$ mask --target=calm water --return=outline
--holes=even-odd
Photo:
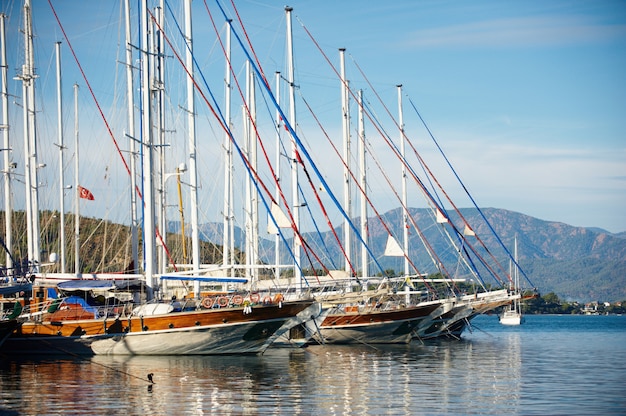
[[[527,316],[525,324],[519,327],[502,327],[495,316],[482,316],[475,319],[472,331],[464,333],[463,341],[440,341],[404,346],[383,347],[359,346],[316,346],[298,350],[276,349],[258,357],[98,357],[89,358],[59,357],[0,357],[0,414],[49,415],[59,414],[198,415],[206,414],[243,415],[271,414],[300,415],[357,415],[476,414],[565,415],[626,414],[626,316]],[[151,385],[146,378],[147,373],[154,373],[155,384]]]

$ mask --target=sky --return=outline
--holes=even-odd
[[[431,133],[478,206],[507,209],[545,220],[618,232],[626,231],[626,5],[623,1],[414,1],[296,1],[287,3],[293,8],[294,53],[297,93],[316,109],[309,113],[304,102],[298,102],[298,128],[329,183],[339,184],[341,167],[330,159],[323,135],[341,139],[340,83],[335,72],[339,67],[338,48],[346,48],[346,71],[352,90],[362,89],[392,138],[397,136],[388,113],[398,118],[397,85],[402,83],[403,115],[407,134],[443,183],[453,189],[449,194],[460,199],[459,207],[472,206],[445,162],[436,152]],[[99,216],[123,206],[117,189],[124,181],[119,157],[111,148],[111,141],[48,2],[36,0],[33,11],[39,95],[41,157],[48,166],[42,179],[49,191],[42,205],[53,207],[57,200],[54,182],[59,169],[55,148],[56,117],[54,41],[63,41],[64,128],[67,142],[73,141],[72,83],[80,84],[80,179],[96,196],[96,203],[81,202],[81,214]],[[119,1],[50,0],[110,124],[121,130],[125,117],[121,103],[124,96],[122,16]],[[266,74],[285,73],[285,2],[261,0],[234,2],[247,32],[237,29],[242,38],[249,36]],[[194,52],[219,102],[223,98],[224,59],[203,0],[194,1]],[[205,203],[201,211],[205,214],[220,195],[218,180],[221,131],[202,102],[199,106],[199,136],[211,133],[216,140],[198,145],[206,152],[201,158],[201,186]],[[21,84],[13,79],[21,64],[21,1],[3,1],[0,10],[8,16],[9,92],[13,98],[21,96]],[[384,188],[383,176],[373,173],[368,179],[372,197],[383,211],[399,206]],[[168,119],[174,125],[184,119],[181,110],[183,83],[172,78],[166,87],[172,112]],[[370,119],[366,125],[372,155],[380,155],[380,163],[391,167],[395,163]],[[220,33],[224,34],[224,19],[214,1],[206,1]],[[19,137],[22,110],[17,106],[11,110],[12,133]],[[243,78],[242,54],[233,41],[237,75]],[[172,152],[168,163],[175,167],[185,155]],[[74,153],[70,151],[64,164],[71,173]],[[222,2],[229,16],[237,20],[230,2]],[[185,127],[171,127],[171,142]],[[166,65],[177,66],[176,57],[170,52]],[[17,142],[12,156],[22,163]],[[323,120],[324,130],[318,128],[313,114]],[[353,122],[356,127],[356,105],[352,104]],[[242,110],[238,106],[233,110],[240,119]]]

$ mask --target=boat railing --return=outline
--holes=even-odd
[[[24,306],[18,319],[25,321],[55,321],[72,320],[95,319],[120,318],[130,316],[133,305],[129,303],[117,304],[95,305],[90,305],[85,302],[77,302],[75,297],[69,297],[65,298],[52,298],[39,302],[30,303]]]
[[[206,309],[214,309],[232,307],[243,307],[259,305],[273,305],[282,303],[288,294],[282,291],[262,290],[264,291],[241,292],[237,292],[218,294],[206,296],[200,302],[201,306]]]

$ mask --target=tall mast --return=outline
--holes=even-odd
[[[81,274],[80,265],[80,218],[79,180],[79,137],[78,104],[78,94],[79,86],[74,83],[74,131],[75,161],[74,199],[75,207],[75,219],[74,223],[75,227],[74,233],[75,249],[75,265],[74,269],[77,277]]]
[[[251,64],[249,64],[250,69],[249,74],[250,102],[249,101],[250,121],[250,139],[251,163],[254,170],[258,173],[258,150],[256,136],[256,125],[257,121],[256,114],[256,90],[255,75],[251,68]],[[253,275],[258,281],[258,274],[255,266],[258,264],[259,254],[259,196],[257,187],[253,185],[251,188],[252,194],[251,202],[252,206],[251,216],[252,220],[252,251],[253,255],[251,259],[251,263],[253,267]]]
[[[369,277],[367,243],[368,245],[368,211],[367,206],[366,157],[364,118],[363,91],[359,90],[358,94],[359,104],[358,129],[359,133],[359,145],[360,176],[361,198],[360,205],[361,225],[360,232],[364,242],[361,249],[361,263],[362,277],[366,278]]]
[[[28,257],[37,272],[40,261],[39,211],[38,206],[38,177],[37,146],[35,122],[36,115],[35,102],[35,83],[33,42],[32,27],[31,4],[30,0],[24,0],[24,37],[25,61],[22,67],[22,72],[18,78],[22,80],[23,90],[24,137],[25,169],[26,198]]]
[[[149,41],[147,6],[147,0],[141,0],[141,32],[140,48],[143,55],[141,61],[141,88],[142,128],[142,145],[141,150],[142,154],[143,176],[144,216],[143,214],[144,234],[143,232],[145,281],[147,288],[147,298],[152,300],[154,287],[154,274],[156,266],[155,257],[155,215],[153,182],[152,178],[153,170],[152,122],[150,107],[150,84]]]
[[[398,99],[400,138],[400,148],[402,160],[401,167],[402,191],[402,200],[403,212],[402,219],[403,238],[404,264],[404,275],[409,276],[409,258],[408,260],[409,228],[408,217],[409,215],[407,201],[407,180],[405,158],[405,138],[403,118],[402,91],[402,84],[397,85]]]
[[[352,216],[351,187],[350,184],[350,159],[351,161],[350,149],[351,145],[350,140],[350,119],[348,82],[346,78],[345,63],[345,48],[339,48],[340,58],[341,84],[343,141],[344,177],[344,209],[346,213],[346,217],[344,221],[343,233],[345,250],[345,271],[350,274],[352,269],[351,264],[351,227],[350,223]]]
[[[62,111],[62,91],[61,68],[61,42],[56,42],[56,58],[57,80],[57,95],[58,99],[57,106],[57,117],[58,132],[59,164],[59,190],[60,212],[60,229],[59,233],[60,247],[60,272],[65,273],[65,215],[65,194],[64,163],[64,143],[63,134]]]
[[[4,164],[3,174],[4,178],[5,233],[4,242],[7,249],[6,258],[6,266],[7,270],[12,270],[13,264],[11,256],[12,248],[12,215],[11,192],[11,163],[10,152],[8,102],[8,69],[6,51],[6,38],[5,21],[6,15],[0,13],[0,56],[1,86],[2,119],[0,122],[0,129],[3,135],[3,146],[2,150],[3,154]]]
[[[281,178],[280,174],[281,156],[281,133],[282,119],[278,108],[276,110],[276,133],[275,170],[276,192],[275,197],[276,203],[280,206],[281,197],[280,186],[280,182]],[[277,229],[275,236],[275,278],[280,279],[280,251],[281,239],[280,234]],[[280,107],[280,94],[281,74],[278,70],[275,74],[276,89],[275,93],[277,108]]]
[[[224,202],[223,213],[224,217],[223,244],[223,265],[231,267],[231,277],[234,277],[234,258],[233,215],[233,197],[234,197],[232,172],[233,166],[233,146],[230,135],[231,119],[231,69],[230,65],[231,59],[231,20],[227,21],[226,42],[225,95],[225,119],[228,128],[225,134],[224,141],[225,162],[224,167]]]
[[[162,29],[164,26],[164,15],[163,0],[161,0],[161,7],[156,7],[154,13],[156,21],[151,23],[152,31],[152,36],[149,38],[152,40],[151,53],[153,65],[151,88],[152,101],[154,104],[154,117],[156,121],[156,133],[155,137],[156,143],[154,150],[158,163],[155,167],[158,171],[159,185],[158,202],[158,209],[155,210],[157,217],[158,240],[157,244],[160,248],[158,251],[158,273],[166,273],[168,262],[167,248],[166,189],[165,183],[172,175],[166,173],[165,146],[164,94],[164,63],[165,65],[163,46],[164,48],[164,37]]]
[[[294,136],[291,139],[291,166],[293,217],[295,233],[293,238],[294,274],[296,278],[297,290],[300,290],[302,283],[302,276],[300,264],[301,248],[301,243],[299,234],[300,226],[299,217],[300,201],[298,189],[298,161],[297,146]],[[288,6],[284,8],[286,12],[288,68],[287,74],[289,85],[289,95],[290,99],[289,106],[290,111],[289,116],[289,122],[295,133],[296,127],[295,88],[292,25],[291,16],[292,8]]]
[[[139,226],[137,204],[137,184],[136,180],[137,170],[137,139],[135,136],[135,119],[133,77],[133,64],[132,41],[130,15],[130,0],[125,0],[125,25],[126,47],[126,80],[127,108],[127,136],[129,137],[130,159],[130,183],[131,193],[130,198],[131,220],[131,254],[134,271],[139,269],[138,248],[138,230]]]
[[[195,99],[193,78],[194,76],[193,53],[192,32],[191,5],[191,0],[186,0],[184,5],[185,17],[185,40],[187,44],[186,53],[186,65],[189,75],[187,78],[187,103],[188,125],[188,146],[189,154],[188,158],[190,194],[190,212],[192,252],[192,262],[194,270],[200,270],[200,256],[198,214],[197,185],[198,179],[196,157],[195,107]],[[194,291],[197,298],[200,294],[200,281],[194,281]],[[183,234],[183,242],[185,238]]]
[[[258,193],[252,175],[248,175],[246,182],[246,219],[245,223],[246,229],[246,262],[248,267],[246,269],[246,276],[254,282],[257,280],[256,266],[258,258]],[[243,114],[247,158],[252,170],[257,172],[257,149],[255,135],[256,112],[255,83],[254,75],[251,69],[251,63],[247,60],[246,67],[246,99],[247,111],[244,105]]]
[[[518,254],[517,249],[518,251],[517,240],[517,235],[516,233],[514,240],[514,261],[515,265],[514,270],[514,276],[513,282],[515,291],[519,291],[519,280],[518,259]]]

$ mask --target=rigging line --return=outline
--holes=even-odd
[[[304,201],[304,205],[307,210],[315,228],[318,237],[328,255],[329,260],[334,269],[336,268],[329,251],[321,235],[321,232],[310,208],[307,202],[307,199],[299,183],[298,185],[298,190]],[[262,96],[267,112],[271,115],[270,107],[268,103],[266,95],[263,94]],[[280,186],[278,175],[274,174],[274,179],[278,187],[279,192],[283,192]],[[273,124],[274,131],[280,136],[280,124]],[[280,140],[279,143],[280,148],[283,149],[285,155],[287,153],[282,140]],[[328,271],[327,267],[318,258],[318,261],[323,268]],[[316,190],[309,177],[311,189]],[[303,164],[302,166],[308,178],[308,172],[306,172],[306,168]],[[315,277],[317,278],[316,271],[317,270],[313,269]],[[317,198],[320,205],[322,204],[321,199]],[[306,248],[310,248],[310,244],[306,243]],[[329,219],[328,216],[324,213],[328,223]],[[306,253],[308,258],[309,254],[310,253]],[[325,209],[322,205],[323,210]]]
[[[388,145],[400,160],[407,168],[411,173],[414,179],[428,196],[429,194],[425,187],[421,181],[414,172],[411,167],[401,155],[399,151],[395,145],[389,141],[388,137],[378,128],[378,124],[372,120],[372,115],[368,112],[366,112],[368,119],[370,119],[383,139]],[[327,62],[336,75],[346,87],[354,99],[357,101],[355,96],[351,89],[347,86],[345,81],[341,77],[336,69],[327,56],[321,49],[319,45],[305,26],[300,22],[304,30],[305,30],[309,37]],[[433,202],[437,205],[431,195],[429,199],[433,199]]]
[[[466,259],[469,263],[471,270],[474,271],[475,275],[478,279],[482,286],[485,290],[485,282],[482,277],[482,276],[478,271],[478,269],[473,259],[470,254],[467,250],[467,246],[462,243],[462,249]],[[497,276],[487,267],[490,274],[500,285],[504,285],[503,284],[502,280]],[[481,264],[485,265],[485,261],[479,258],[481,260]]]
[[[454,224],[450,222],[448,217],[448,221],[452,227],[458,240],[462,243],[463,247],[465,241],[470,248],[481,261],[482,264],[489,270],[492,277],[501,285],[503,284],[502,279],[498,275],[484,259],[467,240],[460,232]],[[417,151],[412,145],[405,133],[402,131],[404,137],[413,149],[423,170],[425,170],[425,174],[434,192],[436,190],[430,179],[432,177],[447,197],[446,192],[438,183],[436,178],[432,174],[423,160]],[[407,167],[411,174],[421,187],[426,196],[430,199],[437,209],[444,212],[443,205],[441,201],[437,195],[440,205],[439,206],[430,192],[429,192],[418,178],[412,167],[407,165]],[[468,261],[472,264],[468,264],[469,269],[474,272],[477,278],[482,282],[482,278],[479,278],[479,272],[471,260]],[[467,221],[463,217],[459,210],[448,196],[448,199],[454,208],[457,213],[465,223],[467,226]],[[451,240],[449,233],[442,227],[442,232]],[[384,104],[376,92],[377,91],[373,91],[378,98],[382,105],[386,108],[385,104]],[[489,253],[489,250],[483,242],[479,240],[484,249]],[[452,244],[459,253],[461,253],[452,240],[451,242]],[[387,112],[391,119],[395,122],[393,117],[387,109]],[[369,81],[363,72],[361,71],[362,76],[369,82]],[[498,265],[498,262],[492,254],[491,256]],[[358,64],[352,60],[359,69]],[[368,84],[373,88],[372,83]],[[395,146],[392,141],[388,141]],[[399,128],[398,124],[395,125]],[[463,251],[467,254],[467,251]],[[467,258],[469,259],[469,255]],[[397,153],[397,147],[396,150]],[[447,212],[446,215],[447,218]]]
[[[55,343],[47,341],[43,338],[38,341],[45,343],[48,347],[78,359],[82,361],[89,361],[89,364],[95,364],[118,373],[122,374],[144,381],[150,382],[150,380],[144,378],[130,373],[96,361],[96,360],[87,359],[85,355],[75,353],[68,349],[57,346]]]
[[[208,91],[215,106],[211,106],[206,97],[193,77],[174,48],[168,37],[164,33],[164,37],[170,47],[173,51],[177,59],[189,77],[191,78],[195,88],[207,104],[223,130],[227,133],[230,139],[235,145],[244,162],[249,168],[253,178],[260,183],[263,190],[269,195],[271,202],[275,203],[275,200],[255,169],[251,165],[236,142],[232,134],[225,118],[219,109],[217,102],[195,57],[195,55],[192,51],[192,57],[195,67],[199,72],[204,84]],[[180,27],[167,1],[166,4],[180,35],[184,36]],[[224,53],[224,48],[215,25],[213,26],[222,47]],[[229,61],[229,66],[235,80],[237,78],[234,71]],[[150,11],[151,18],[155,21],[156,26],[161,28]],[[246,105],[247,114],[251,114]],[[185,46],[189,49],[189,44]],[[241,89],[239,89],[241,95]]]
[[[395,126],[402,134],[403,138],[408,140],[405,129],[401,127],[392,114],[375,89],[352,55],[350,55],[352,61],[372,90],[378,101],[383,107],[388,116],[390,117]],[[433,184],[431,178],[424,165],[424,163],[418,156],[418,161],[420,164],[425,177],[429,184],[429,192],[434,194],[436,201],[437,199],[438,206],[443,207],[443,202],[437,192],[436,188]],[[378,117],[374,116],[381,130],[386,131],[382,125],[378,120]],[[371,113],[376,114],[372,107],[368,105]],[[390,135],[385,132],[388,138]],[[417,154],[417,149],[413,151]]]
[[[341,154],[331,139],[306,99],[301,94],[301,98],[329,143],[343,164],[347,166],[346,162]],[[366,200],[385,230],[387,231],[388,235],[395,238],[389,227],[383,219],[383,217],[372,202],[370,198],[366,196]],[[414,268],[417,274],[421,276],[420,271],[408,255],[408,253],[403,253],[404,257],[408,260],[409,264]],[[359,182],[355,177],[351,169],[348,171],[360,192],[364,192]],[[381,168],[379,162],[375,157],[371,156],[381,171]],[[432,289],[425,280],[422,275],[422,279],[428,289]],[[383,175],[390,186],[391,185],[387,176]],[[369,153],[373,156],[373,151]],[[336,238],[339,239],[336,235],[335,233]]]
[[[396,144],[392,141],[391,137],[383,126],[379,119],[376,115],[374,110],[368,103],[364,103],[364,105],[372,115],[373,119],[372,121],[375,122],[380,129],[382,134],[384,134],[390,141],[396,149],[397,153],[401,155],[401,153]],[[440,197],[436,192],[436,188],[433,184],[431,179],[421,163],[420,164],[422,167],[422,171],[428,182],[430,190],[429,192],[434,193],[436,197],[437,202],[435,205],[436,208],[443,207],[443,203]],[[385,104],[381,100],[376,91],[373,91],[383,106],[386,110],[387,114],[390,115],[390,111],[387,109]],[[403,133],[403,137],[407,137],[406,136],[403,129],[396,123],[395,127],[399,129]],[[428,195],[428,199],[431,199],[430,195]],[[406,162],[407,166],[409,164],[407,160]],[[408,168],[412,170],[412,167]],[[416,176],[418,175],[414,173]]]
[[[205,6],[223,53],[227,61],[229,68],[237,86],[237,88],[244,103],[245,103],[245,99],[243,99],[243,93],[237,77],[227,54],[211,13],[205,1]],[[257,130],[256,123],[252,122],[257,140],[260,144],[269,169],[275,182],[277,176],[270,161],[263,143]],[[295,222],[287,201],[281,186],[278,185],[279,192],[282,200],[286,208],[295,232],[299,235],[299,231],[295,229]],[[270,199],[274,204],[276,202],[271,193],[264,185],[264,189],[270,197]],[[250,119],[250,111],[247,102],[244,106]],[[202,73],[194,58],[194,63],[202,75]],[[228,124],[224,119],[222,115],[223,124]],[[206,82],[203,77],[206,87],[210,90]],[[229,20],[228,22],[230,27],[232,28]],[[234,139],[231,134],[232,141]],[[262,180],[257,176],[258,180]],[[214,96],[213,99],[215,103]]]
[[[369,120],[373,122],[382,138],[390,147],[394,153],[408,170],[413,178],[433,204],[437,208],[445,214],[445,210],[442,204],[436,200],[412,167],[401,153],[397,146],[384,131],[381,130],[378,123],[374,123],[374,121],[368,112],[367,112]],[[426,168],[428,172],[427,177],[434,179],[440,189],[443,189],[425,163],[415,148],[409,140],[407,136],[403,133],[403,135],[415,153],[423,168]],[[355,65],[378,99],[382,104],[385,109],[386,107],[379,95],[373,87],[371,83],[357,63],[353,60]],[[401,129],[387,108],[387,112],[396,125],[399,130]]]
[[[502,284],[501,280],[495,272],[487,264],[485,260],[476,252],[474,248],[460,231],[453,223],[449,221],[449,217],[441,202],[438,205],[431,193],[425,188],[421,180],[419,179],[411,166],[404,159],[403,162],[413,177],[425,193],[447,218],[450,225],[455,232],[457,238],[465,240],[471,248],[481,260],[484,265],[492,271],[492,276]],[[423,168],[427,173],[427,178],[432,178],[461,219],[465,226],[469,226],[467,221],[456,206],[439,182],[414,146],[412,142],[406,135],[403,129],[401,130],[406,141],[409,145]],[[399,130],[400,127],[363,71],[353,58],[353,62],[376,96],[386,110],[389,116]],[[476,236],[477,240],[492,258],[495,263],[506,276],[510,278],[501,264],[491,252],[480,238]],[[384,137],[388,144],[394,146],[396,155],[399,153],[393,142]]]
[[[244,97],[243,92],[239,83],[238,78],[234,73],[231,63],[228,59],[228,55],[226,52],[218,32],[212,15],[207,5],[207,12],[211,21],[226,59],[241,98],[246,112],[254,130],[256,140],[260,145],[268,167],[275,184],[279,192],[282,201],[287,210],[290,220],[291,227],[294,233],[294,238],[298,238],[303,245],[308,259],[311,264],[310,253],[311,247],[305,240],[295,222],[293,215],[281,186],[277,179],[277,176],[270,161],[264,144],[260,136],[255,120],[253,120],[250,109]],[[277,204],[273,196],[264,184],[263,185],[265,190],[271,199],[272,203]],[[304,165],[297,154],[298,159],[290,161],[293,163],[299,163],[304,170]],[[313,255],[321,265],[321,261],[313,251]],[[261,181],[260,177],[256,175],[258,181]],[[270,88],[265,82],[264,87]],[[255,66],[250,59],[251,66]],[[233,30],[232,25],[227,25]],[[291,257],[295,260],[295,256]]]
[[[411,166],[407,163],[406,159],[402,157],[398,149],[383,132],[379,129],[377,124],[372,120],[372,116],[367,112],[368,119],[372,122],[376,129],[383,139],[395,154],[398,159],[402,162],[411,174],[413,178],[418,184],[426,195],[430,198],[437,207],[437,203],[434,198],[430,194]],[[350,88],[346,85],[347,83],[342,79],[334,65],[330,61],[327,55],[323,51],[304,24],[300,22],[303,28],[320,53],[337,76],[345,86],[355,101],[358,101]],[[455,228],[453,224],[450,225]]]
[[[262,67],[259,61],[254,48],[251,42],[247,32],[240,16],[237,8],[233,0],[231,0],[231,3],[244,34],[249,47],[255,59],[256,64],[261,72],[261,77],[268,88],[269,88],[269,84],[262,69]],[[208,11],[208,6],[205,0],[203,0],[206,7]]]
[[[410,214],[410,210],[404,204],[396,192],[395,194],[399,201],[401,206],[405,209],[412,224],[417,231],[420,238],[420,240],[427,250],[432,260],[437,262],[435,264],[437,268],[443,268],[447,276],[451,278],[451,274],[447,270],[436,251],[425,236],[422,230],[418,227],[414,217]],[[480,274],[478,270],[473,263],[473,261],[469,258],[469,254],[467,254],[467,259],[470,264],[467,264],[467,266],[484,286],[484,280],[479,276]],[[491,274],[496,282],[502,285],[502,280],[497,277],[492,271]],[[445,235],[450,239],[449,233],[443,228],[438,228],[444,236]],[[427,201],[432,201],[432,199],[424,188],[423,191],[427,197]],[[456,246],[453,241],[449,241],[457,252],[460,253],[459,249]],[[416,175],[411,166],[407,167],[413,175]],[[455,229],[455,234],[458,239],[458,231]],[[481,262],[486,265],[485,260],[481,258]],[[379,125],[380,129],[384,132],[383,126]],[[390,184],[390,188],[395,189],[392,184]],[[371,120],[379,123],[378,119]],[[458,289],[455,283],[453,282],[454,287]],[[372,111],[370,109],[368,105],[368,111]],[[435,202],[435,207],[439,208]],[[479,258],[481,256],[476,253]],[[381,167],[378,168],[382,171]],[[460,238],[459,241],[463,241]],[[388,137],[386,131],[385,133]],[[393,142],[391,142],[394,146]]]
[[[228,61],[228,65],[231,71],[235,83],[244,107],[247,116],[253,128],[257,143],[261,146],[261,149],[272,175],[275,179],[275,174],[270,161],[264,144],[260,137],[260,135],[257,127],[257,123],[252,116],[251,111],[244,97],[243,91],[238,81],[238,78],[235,74],[230,61]],[[209,11],[209,18],[210,18],[225,57],[227,56],[226,52],[212,17]],[[272,194],[263,182],[263,188],[270,198],[273,203],[277,203],[276,202]],[[256,176],[257,180],[261,180],[257,172]],[[251,169],[255,169],[251,167]]]
[[[332,223],[324,205],[306,167],[302,161],[298,153],[296,151],[296,155],[305,175],[306,173],[310,187],[313,192],[320,207],[323,215],[329,228],[333,234],[344,257],[348,262],[354,274],[354,268],[351,261],[347,257],[347,255],[339,237],[336,235],[335,228]],[[310,216],[314,223],[320,242],[324,243],[324,239],[321,238],[321,234],[309,205],[307,204],[306,206]],[[336,268],[334,263],[326,245],[323,244],[333,267]],[[299,191],[306,203],[307,199],[299,183],[298,186]],[[263,99],[269,112],[269,107],[266,95],[263,95]],[[286,155],[287,153],[286,148],[285,148],[281,139],[280,145]],[[278,132],[279,126],[275,125],[274,126],[275,131]],[[274,179],[278,185],[277,175],[275,175]],[[327,268],[319,261],[326,270]],[[282,187],[278,190],[282,192]],[[288,207],[287,202],[285,202],[286,206]]]
[[[294,140],[309,163],[325,189],[343,217],[347,220],[351,228],[359,240],[366,248],[373,259],[376,265],[384,276],[384,270],[372,252],[370,248],[365,242],[360,232],[352,222],[332,191],[328,184],[319,170],[294,129],[291,125],[283,112],[282,108],[278,105],[274,96],[270,89],[264,85],[268,94],[273,104],[283,119],[286,127],[292,136]],[[250,59],[249,53],[243,44],[239,36],[232,27],[231,30],[245,55]],[[228,17],[220,4],[216,1],[226,21]],[[252,68],[260,75],[259,69],[252,63]]]
[[[494,229],[467,189],[465,185],[459,176],[440,146],[411,99],[409,97],[409,101],[414,110],[422,122],[428,133],[453,173],[465,192],[472,202],[474,206],[479,212],[481,216],[505,251],[518,268],[519,266],[514,257],[503,243]],[[524,271],[520,268],[524,276],[531,286],[535,287]]]
[[[407,168],[416,182],[419,184],[423,191],[431,200],[437,207],[437,203],[416,174],[412,168],[402,156],[395,145],[390,141],[388,137],[383,134],[383,132],[378,129],[378,125],[372,121],[374,125],[383,139],[388,145],[400,160]],[[302,22],[300,22],[303,28],[311,40],[317,48],[334,72],[335,74],[345,86],[346,82],[343,80],[334,66],[330,61],[310,32]],[[357,101],[351,89],[346,85],[347,89],[356,101]],[[452,223],[450,224],[457,233],[460,233]],[[373,89],[372,85],[361,71],[371,88]],[[367,115],[370,120],[373,120],[368,111]],[[415,150],[413,146],[412,146],[419,159],[419,155]],[[453,284],[456,288],[456,285],[453,281]],[[357,68],[360,69],[357,64]],[[435,180],[434,176],[431,174]],[[376,94],[375,89],[374,92]]]
[[[425,247],[436,268],[445,272],[446,276],[451,277],[451,276],[444,264],[439,257],[433,247],[425,236],[414,217],[410,213],[410,209],[404,203],[402,199],[386,174],[382,165],[373,155],[375,154],[370,150],[371,157],[372,157],[383,176],[386,180],[394,195],[395,195],[404,211],[408,216],[411,223],[418,233],[420,240]],[[379,125],[381,134],[385,134],[386,137],[389,137],[382,126],[383,125]],[[370,117],[371,122],[379,123],[378,119],[374,117],[373,119]],[[371,111],[368,105],[363,108],[368,112]],[[418,269],[416,273],[420,274]]]
[[[469,223],[457,207],[432,173],[415,148],[409,138],[406,135],[404,136],[425,169],[427,169],[428,173],[433,179],[446,197],[446,198],[462,221],[465,226],[469,227]],[[470,244],[466,237],[462,233],[449,219],[447,212],[442,212],[448,220],[448,222],[455,232],[458,239],[466,241],[470,248],[481,261],[481,263],[487,267],[494,278],[501,284],[503,283],[499,275],[486,261],[477,251],[474,245]],[[483,248],[500,270],[508,279],[510,282],[511,278],[499,260],[495,256],[480,237],[476,235],[474,235],[479,244]],[[493,229],[493,228],[491,230],[499,241],[499,238]],[[418,113],[418,115],[425,125],[424,121]],[[475,205],[478,210],[480,211],[476,205]],[[506,252],[510,255],[507,250]],[[416,110],[414,106],[412,107]]]
[[[52,11],[66,41],[83,79],[89,91],[108,132],[113,142],[117,152],[121,159],[124,167],[130,177],[131,172],[127,162],[122,153],[122,152],[103,111],[79,60],[72,45],[51,1],[52,0],[47,0]],[[168,248],[157,227],[155,227],[155,233],[157,237],[163,245],[170,260],[174,264],[170,255]],[[134,190],[145,205],[145,201],[143,199],[142,192],[137,185]]]
[[[468,222],[456,206],[423,159],[411,141],[406,135],[403,130],[401,130],[406,141],[409,145],[423,168],[426,169],[428,178],[432,178],[461,219],[465,225],[469,227]],[[427,190],[422,182],[417,176],[412,167],[400,156],[401,159],[409,171],[416,182],[418,183],[425,193],[440,210],[445,215],[448,222],[457,235],[457,238],[467,240],[456,226],[450,221],[446,211],[443,207],[438,205],[431,193]],[[353,62],[363,77],[385,109],[392,120],[399,129],[401,128],[391,114],[367,77],[356,61],[353,58]],[[499,267],[502,272],[510,279],[505,270],[497,259],[491,252],[480,238],[476,236],[477,240],[490,255],[493,260]],[[394,148],[394,152],[398,155],[399,153],[395,144],[385,136],[383,136],[385,141]],[[474,250],[473,246],[467,241],[469,246]],[[483,259],[482,261],[486,266],[486,263]],[[496,272],[493,277],[497,276]],[[478,257],[482,259],[479,255]]]
[[[303,241],[303,237],[298,229],[288,202],[282,188],[277,180],[277,176],[270,160],[263,142],[258,131],[256,122],[252,118],[250,109],[246,102],[241,86],[238,81],[238,77],[235,74],[218,32],[212,15],[207,5],[207,12],[217,36],[224,55],[227,60],[229,68],[233,76],[233,78],[241,99],[244,104],[244,108],[248,117],[252,124],[257,143],[261,146],[262,152],[275,184],[276,184],[282,201],[286,209],[290,219],[292,231]],[[276,202],[271,192],[264,185],[264,189],[270,197],[271,202],[276,204]],[[228,26],[232,29],[232,25],[229,24]],[[296,163],[296,161],[291,161],[291,163]],[[266,84],[265,88],[269,88]]]
[[[274,105],[285,123],[285,127],[293,137],[301,152],[310,164],[319,179],[333,201],[340,211],[344,218],[349,218],[345,212],[330,189],[327,182],[324,179],[299,137],[296,133],[293,126],[288,121],[283,112],[282,108],[277,104],[276,100],[268,86],[264,85],[265,88]],[[252,62],[248,51],[243,44],[240,37],[231,25],[231,30],[239,44],[242,50],[251,62],[251,66],[260,77],[260,70]],[[350,221],[350,226],[369,252],[382,273],[383,272],[383,268],[376,260],[370,248],[365,244],[361,235],[354,225]],[[229,20],[223,8],[218,2],[217,4],[226,20]]]
[[[313,223],[313,225],[324,250],[328,256],[329,261],[334,269],[338,268],[337,267],[334,262],[330,252],[327,245],[322,237],[321,231],[318,226],[317,222],[314,217],[312,212],[308,204],[305,207],[308,212],[311,219]]]
[[[279,234],[286,246],[291,257],[295,259],[295,256],[284,235],[281,231],[276,220],[271,211],[263,192],[262,191],[266,192],[272,202],[274,202],[274,200],[264,183],[258,174],[252,167],[249,161],[236,141],[221,112],[218,105],[214,106],[210,103],[205,94],[182,60],[180,56],[174,48],[168,36],[164,34],[164,38],[173,52],[180,65],[190,78],[195,88],[200,96],[206,104],[222,129],[226,133],[233,144],[244,165],[249,175],[254,179],[253,182],[258,191],[264,206],[271,220],[278,230]],[[212,101],[216,104],[216,100],[207,82],[194,57],[194,63],[199,72],[201,77],[204,82]],[[147,10],[151,18],[157,27],[161,29],[159,24],[150,10]],[[304,278],[307,285],[308,281]],[[299,264],[295,266],[300,268]]]
[[[329,217],[323,203],[322,202],[318,192],[313,183],[310,175],[303,163],[302,165],[304,174],[305,174],[310,185],[312,189],[318,203],[328,223],[330,223]],[[348,257],[344,247],[340,242],[340,240],[338,240],[340,250],[343,254],[344,258],[347,260],[354,277],[356,273],[353,263]],[[328,224],[331,226],[332,231],[337,239],[337,236],[332,224]]]

